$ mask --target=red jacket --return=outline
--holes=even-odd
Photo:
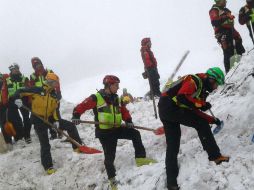
[[[92,109],[94,110],[95,117],[96,119],[94,120],[98,121],[98,115],[96,107],[97,103],[97,99],[95,95],[93,94],[75,107],[73,113],[74,117],[75,115],[79,117],[80,117],[80,115],[84,113],[86,111]],[[120,110],[122,115],[122,119],[125,121],[131,122],[132,120],[131,116],[130,116],[129,112],[126,107],[122,102],[121,105]],[[112,104],[112,103],[109,99],[104,97],[104,98],[107,103],[108,104]],[[101,94],[103,94],[104,90],[100,90]],[[115,94],[110,96],[118,96]]]
[[[213,6],[209,12],[211,23],[214,28],[215,32],[215,33],[219,32],[224,29],[229,30],[227,29],[231,30],[234,26],[233,21],[234,17],[231,15],[231,11],[229,9],[217,6],[218,5],[213,5]]]
[[[153,53],[150,48],[146,46],[142,46],[140,52],[141,50],[141,54],[143,61],[145,69],[150,68],[152,68],[157,67],[157,63],[156,58],[155,58]]]
[[[252,14],[253,14],[252,8],[251,6],[247,4],[248,5],[246,5],[240,9],[239,14],[239,18],[238,16],[239,22],[241,25],[248,24],[249,26],[249,21],[251,20],[249,15]]]
[[[6,80],[7,77],[8,79],[9,75],[7,74],[3,74],[3,84],[1,90],[1,100],[0,104],[3,105],[7,105],[8,101],[8,90]]]
[[[202,83],[203,86],[199,98],[193,97],[192,96],[198,89],[198,82],[196,78],[191,75],[188,75],[182,78],[182,81],[175,86],[176,87],[171,88],[166,92],[163,93],[162,96],[171,96],[172,98],[175,96],[177,97],[177,101],[191,108],[193,112],[194,112],[201,117],[205,119],[210,123],[214,123],[214,118],[211,116],[201,111],[200,108],[206,104],[206,98],[208,94],[204,88],[204,81],[207,77],[207,75],[203,73],[199,73],[201,74],[196,74],[201,80],[203,84]]]

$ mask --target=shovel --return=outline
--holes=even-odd
[[[89,147],[88,146],[79,144],[77,141],[72,138],[67,134],[63,131],[59,129],[51,123],[41,117],[35,113],[30,110],[29,108],[24,105],[22,107],[26,110],[30,112],[39,119],[49,126],[54,129],[61,134],[67,138],[70,142],[78,147],[80,151],[86,154],[91,154],[102,153],[102,151]]]
[[[155,135],[160,135],[164,134],[164,130],[163,127],[160,127],[156,129],[153,129],[139,126],[135,126],[132,128],[139,129],[148,131],[152,131]],[[112,123],[103,122],[93,121],[87,121],[81,120],[80,123],[95,124],[111,125],[116,126],[127,126],[123,124],[119,125]]]
[[[214,135],[220,132],[220,131],[224,126],[224,122],[222,121],[221,120],[221,124],[216,126],[213,131],[213,133]],[[216,118],[210,108],[209,111],[214,118]]]

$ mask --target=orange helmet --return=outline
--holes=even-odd
[[[15,138],[16,134],[16,131],[12,123],[8,121],[4,124],[4,129],[7,135],[10,136],[14,136]]]
[[[54,73],[50,72],[46,75],[45,79],[47,80],[51,80],[59,82],[59,77]]]

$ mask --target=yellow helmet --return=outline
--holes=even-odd
[[[122,99],[123,103],[127,104],[130,103],[131,100],[129,96],[124,96]]]
[[[59,81],[59,77],[54,73],[51,72],[47,74],[45,78],[47,80]]]

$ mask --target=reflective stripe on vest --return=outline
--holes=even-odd
[[[222,26],[225,25],[233,25],[234,24],[234,20],[228,19],[226,20],[221,24]],[[213,6],[213,8],[218,10],[219,14],[219,18],[220,17],[224,14],[225,14],[225,11],[220,8],[221,7]]]
[[[36,81],[35,82],[35,86],[38,87],[42,87],[45,81],[45,77],[43,75],[37,76],[36,76],[34,72],[31,76],[32,80]],[[53,71],[51,70],[46,69],[47,73],[53,73]]]
[[[26,79],[23,75],[22,77],[22,81],[20,82],[13,81],[12,82],[11,77],[9,77],[6,79],[8,91],[8,97],[9,97],[13,96],[18,89],[24,89],[25,87],[25,81]]]
[[[114,123],[117,125],[115,126],[111,125],[107,125],[99,124],[99,128],[102,129],[110,129],[114,127],[120,127],[122,120],[122,116],[120,110],[120,102],[118,98],[118,102],[119,102],[118,106],[108,105],[105,101],[104,99],[99,92],[95,94],[97,99],[97,104],[98,118],[99,122]]]
[[[195,75],[191,75],[191,76],[196,78],[198,81],[198,86],[196,92],[191,95],[192,99],[193,98],[199,99],[199,97],[201,93],[203,85],[202,81],[199,77]],[[190,107],[180,103],[179,104],[175,95],[172,99],[179,107],[184,108],[190,109]],[[186,77],[188,77],[187,75]],[[181,80],[180,78],[179,80]]]

